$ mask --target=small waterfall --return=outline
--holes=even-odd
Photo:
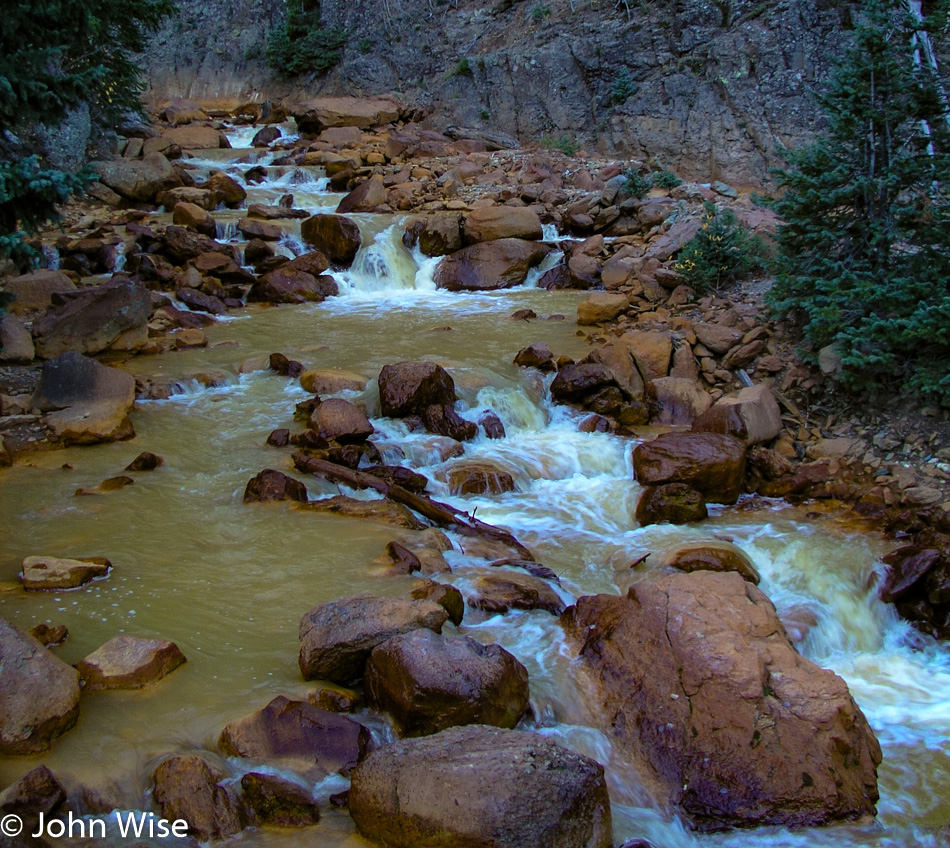
[[[42,267],[52,270],[59,270],[60,266],[60,254],[58,249],[52,244],[44,244],[42,248],[42,254],[43,258],[41,262]]]
[[[215,236],[216,240],[225,243],[233,241],[238,237],[237,220],[231,219],[216,219],[216,232]]]
[[[349,290],[360,293],[417,290],[434,290],[435,286],[431,281],[431,275],[420,274],[420,269],[415,258],[402,244],[402,223],[398,221],[376,234],[371,243],[364,243],[349,270],[338,275],[338,281]]]

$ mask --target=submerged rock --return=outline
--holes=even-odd
[[[268,502],[290,500],[307,503],[308,499],[308,493],[305,485],[299,481],[281,472],[271,469],[265,469],[249,481],[244,492],[243,501],[247,503],[252,502]]]
[[[704,570],[716,572],[736,572],[744,579],[756,585],[760,582],[760,575],[750,559],[741,549],[726,541],[707,541],[680,545],[665,554],[663,560],[665,565],[687,573]]]
[[[491,613],[505,613],[512,609],[527,610],[539,609],[558,616],[566,606],[555,590],[543,580],[533,576],[508,572],[478,576],[473,582],[473,594],[468,600],[469,606]]]
[[[515,487],[514,480],[510,474],[489,463],[467,463],[460,466],[456,466],[450,469],[447,475],[447,481],[452,495],[483,494],[499,494],[514,491]]]
[[[261,825],[288,828],[304,827],[318,823],[320,818],[319,807],[309,791],[300,785],[272,774],[257,772],[249,772],[240,779],[244,800],[253,815],[254,820]]]
[[[455,725],[482,724],[512,729],[528,708],[528,673],[522,664],[498,645],[484,645],[468,637],[446,637],[421,629],[394,637],[374,649],[366,666],[366,689],[370,705],[391,715],[402,735],[427,735]]]
[[[359,595],[334,601],[314,607],[301,618],[299,630],[300,647],[299,664],[304,680],[321,679],[346,684],[362,677],[365,665],[374,648],[397,635],[424,628],[440,633],[448,614],[442,606],[433,602]]]
[[[449,729],[430,737],[393,743],[370,754],[353,772],[348,807],[361,834],[372,841],[396,848],[444,845],[460,848],[603,848],[612,846],[610,808],[602,766],[536,734],[476,726]]]
[[[78,588],[95,579],[106,577],[111,570],[111,563],[106,558],[79,558],[75,559],[40,556],[31,556],[24,559],[21,566],[21,574],[24,587],[27,591],[49,591],[68,590]]]
[[[708,513],[702,493],[684,483],[668,483],[657,486],[645,486],[636,508],[636,520],[641,526],[645,526],[666,522],[677,525],[706,520]]]
[[[738,574],[703,571],[635,584],[626,597],[601,595],[582,598],[561,617],[568,637],[578,652],[579,669],[591,685],[598,726],[611,737],[618,753],[659,783],[661,804],[674,803],[701,831],[752,825],[809,826],[873,814],[878,797],[876,771],[882,755],[877,740],[841,678],[801,657],[792,647],[769,599]]]
[[[73,727],[78,719],[80,693],[78,672],[60,660],[36,640],[0,618],[0,667],[4,675],[0,687],[0,753],[7,756],[33,754],[48,750],[56,739]]]
[[[278,696],[257,712],[229,723],[222,731],[219,742],[222,751],[228,755],[270,761],[278,761],[291,767],[298,766],[305,770],[311,770],[315,767],[324,774],[340,773],[347,774],[371,747],[371,738],[367,729],[351,719],[322,709],[307,702],[292,700],[284,696]]]

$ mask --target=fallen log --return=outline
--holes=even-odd
[[[300,472],[316,474],[334,483],[343,483],[356,489],[371,489],[396,502],[400,503],[440,526],[446,527],[467,536],[478,536],[505,544],[518,551],[524,560],[535,561],[532,553],[509,532],[481,521],[468,514],[423,495],[411,492],[397,484],[388,482],[365,471],[356,470],[295,451],[292,457],[294,465]]]

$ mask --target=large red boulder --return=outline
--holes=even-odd
[[[603,595],[582,598],[561,617],[568,638],[578,653],[577,669],[593,688],[599,726],[611,739],[617,754],[658,785],[658,803],[677,805],[700,830],[759,825],[809,826],[873,815],[878,797],[876,769],[882,758],[877,740],[841,678],[800,656],[793,648],[769,598],[738,574],[701,571],[634,584],[626,597]]]
[[[446,637],[424,628],[392,638],[374,649],[366,666],[366,688],[370,705],[390,714],[403,735],[427,735],[455,725],[482,724],[513,728],[528,708],[528,672],[520,662],[498,645],[484,645],[468,637]]]
[[[335,265],[346,268],[351,265],[362,242],[359,228],[353,220],[341,215],[317,214],[301,222],[301,236],[305,242],[321,252]]]
[[[407,361],[383,366],[378,377],[378,382],[382,414],[387,417],[404,417],[410,415],[423,415],[428,407],[434,405],[453,405],[456,400],[454,381],[445,369],[435,363],[420,361]]]
[[[361,835],[373,842],[395,848],[419,848],[423,846],[448,846],[464,848],[609,848],[612,843],[610,807],[602,766],[540,735],[480,726],[453,727],[433,736],[396,742],[371,753],[353,772],[348,806]]]
[[[633,458],[635,479],[644,485],[656,485],[668,483],[685,483],[702,493],[707,501],[728,504],[735,503],[742,491],[746,462],[746,444],[738,438],[726,434],[673,432],[664,434],[649,442],[643,442],[634,449]]]
[[[540,242],[525,241],[517,238],[500,238],[492,241],[477,243],[456,252],[442,259],[436,269],[435,282],[438,288],[454,291],[487,291],[508,288],[524,283],[530,269],[538,265],[550,253],[551,248]]]

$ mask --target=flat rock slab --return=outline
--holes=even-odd
[[[792,646],[769,598],[737,573],[698,571],[635,584],[626,597],[600,595],[582,598],[561,617],[569,640],[579,653],[575,668],[591,688],[591,703],[596,705],[595,723],[612,739],[615,754],[636,767],[661,804],[677,805],[696,828],[704,830],[771,825],[803,827],[873,815],[878,797],[876,769],[881,760],[881,748],[843,679],[800,656]]]
[[[526,610],[540,609],[558,616],[566,606],[555,590],[545,581],[534,576],[507,572],[502,573],[478,576],[473,583],[473,594],[468,600],[468,605],[489,613],[505,613],[513,609]]]
[[[284,696],[279,696],[258,712],[229,723],[222,732],[219,742],[221,749],[228,755],[271,761],[278,760],[290,766],[298,764],[305,770],[319,769],[323,774],[340,773],[347,774],[371,746],[371,736],[365,727],[349,718],[327,711],[307,702],[292,700]]]
[[[78,672],[60,660],[36,640],[0,618],[0,751],[2,755],[32,754],[48,750],[55,739],[72,728],[78,719],[80,690]]]
[[[426,738],[397,742],[372,752],[353,772],[348,806],[361,835],[374,842],[396,848],[608,848],[612,845],[610,808],[602,766],[537,734],[477,726],[450,729]]]
[[[377,597],[369,595],[359,595],[316,606],[302,617],[299,629],[300,648],[299,663],[304,679],[321,679],[347,684],[362,677],[366,662],[374,648],[392,638],[422,627],[439,633],[448,618],[447,610],[433,601]]]
[[[23,559],[21,572],[24,588],[28,591],[55,591],[79,588],[95,579],[107,577],[112,567],[110,561],[104,558],[84,558],[76,559],[36,556]]]
[[[176,644],[167,640],[141,638],[125,635],[119,635],[111,639],[76,665],[87,691],[111,689],[138,689],[158,681],[186,662],[186,658]]]

